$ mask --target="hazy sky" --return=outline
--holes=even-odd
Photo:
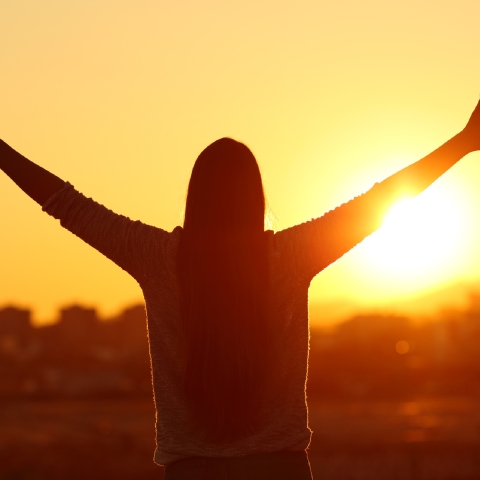
[[[24,154],[115,211],[169,230],[181,222],[185,191],[194,160],[204,147],[221,136],[229,136],[249,144],[260,164],[276,231],[324,213],[436,148],[463,127],[480,95],[479,29],[480,4],[479,0],[406,0],[396,3],[376,0],[324,2],[303,0],[287,2],[269,0],[213,1],[63,1],[2,0],[0,20],[0,137]],[[400,245],[373,238],[321,274],[312,285],[311,300],[327,302],[345,300],[374,305],[400,303],[451,284],[480,284],[480,154],[471,154],[429,190],[413,210],[422,212],[414,228],[403,227]],[[98,307],[105,315],[141,298],[141,290],[128,275],[62,228],[4,176],[0,174],[0,305],[11,302],[34,308],[36,319],[51,320],[57,307],[77,300]]]

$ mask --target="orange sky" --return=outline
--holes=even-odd
[[[184,196],[191,168],[198,153],[214,139],[227,135],[249,144],[260,163],[276,230],[319,216],[440,145],[463,127],[480,94],[480,65],[478,61],[480,4],[477,0],[384,2],[379,0],[324,2],[301,0],[296,2],[260,1],[86,1],[79,2],[21,0],[4,2],[0,19],[0,136],[12,146],[115,211],[170,230],[180,222]],[[385,240],[370,240],[318,276],[311,287],[311,300],[327,303],[345,301],[371,306],[400,305],[452,285],[480,285],[480,170],[478,153],[468,157],[426,193],[420,209],[429,221],[421,236],[438,239],[437,257],[416,243],[413,230],[392,250],[385,250]],[[124,272],[57,225],[4,176],[0,174],[0,305],[11,302],[34,308],[36,319],[51,320],[57,307],[76,300],[99,307],[105,315],[142,298],[139,288]],[[413,265],[384,261],[399,256],[419,259]]]

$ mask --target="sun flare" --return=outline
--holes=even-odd
[[[461,209],[454,197],[436,189],[432,189],[417,198],[400,200],[392,207],[386,216],[381,228],[376,235],[371,237],[366,250],[370,260],[374,267],[387,273],[396,276],[414,277],[425,276],[432,278],[441,271],[447,272],[452,268],[462,251],[463,240],[465,233],[465,224]]]

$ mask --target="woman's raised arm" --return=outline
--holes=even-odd
[[[27,159],[0,140],[0,168],[26,193],[41,206],[47,213],[60,220],[62,226],[73,233],[113,261],[140,282],[145,277],[147,269],[154,269],[158,267],[157,261],[161,261],[165,243],[170,235],[161,229],[146,225],[110,211],[105,207],[82,195],[69,184]]]
[[[6,173],[23,191],[39,204],[43,205],[50,197],[64,186],[65,182],[53,174],[24,157],[0,139],[0,169]]]
[[[480,102],[479,102],[466,126],[462,131],[433,152],[411,165],[403,169],[377,184],[366,193],[355,198],[320,217],[277,233],[276,236],[288,249],[287,255],[295,256],[298,274],[310,280],[322,270],[342,256],[381,226],[384,217],[393,204],[403,197],[414,196],[423,191],[467,154],[480,149]]]
[[[464,129],[440,147],[425,157],[389,177],[377,185],[376,189],[383,198],[381,214],[388,210],[393,203],[403,196],[415,196],[423,191],[467,154],[480,149],[480,102],[479,102]]]

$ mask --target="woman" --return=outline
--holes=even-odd
[[[308,348],[308,287],[313,277],[378,228],[384,213],[401,195],[417,195],[467,154],[480,148],[480,101],[467,124],[461,132],[431,154],[376,185],[369,191],[319,218],[276,233],[264,230],[265,203],[260,173],[254,156],[245,145],[227,138],[216,141],[201,153],[194,166],[188,189],[184,227],[177,227],[170,233],[115,214],[77,192],[72,186],[28,160],[0,141],[0,167],[18,186],[64,226],[111,259],[135,278],[143,290],[146,304],[156,415],[156,463],[166,465],[166,480],[194,478],[225,479],[311,479],[306,450],[310,442],[305,395]]]

